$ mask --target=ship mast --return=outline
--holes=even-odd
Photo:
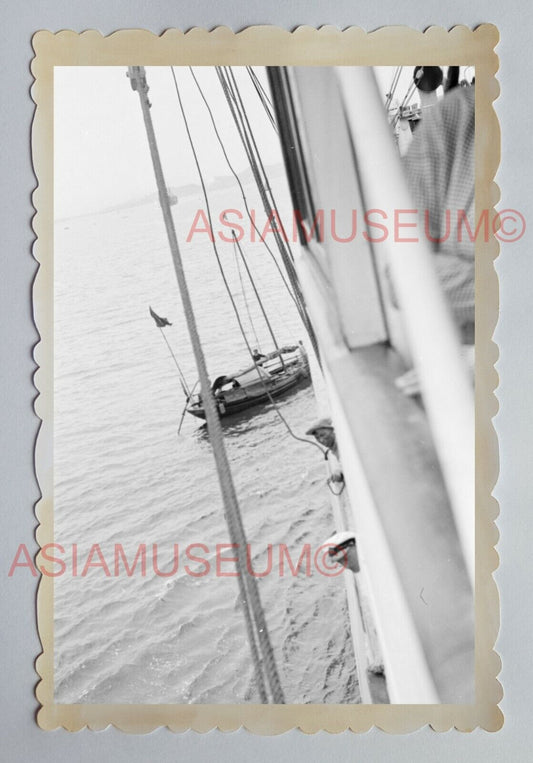
[[[238,573],[237,577],[259,692],[262,703],[268,702],[265,678],[269,685],[271,703],[284,704],[284,697],[255,577],[249,572],[246,560],[247,541],[226,451],[219,418],[212,392],[188,287],[176,233],[150,111],[151,105],[149,100],[145,69],[143,66],[129,66],[128,73],[132,89],[138,93],[147,135],[160,202],[177,280],[198,372],[208,428],[217,470],[231,542],[236,548]]]

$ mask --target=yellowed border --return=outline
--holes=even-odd
[[[253,27],[236,34],[224,26],[210,32],[196,28],[186,33],[170,29],[159,37],[144,30],[121,30],[105,38],[98,32],[38,32],[33,39],[34,48],[32,97],[37,105],[32,134],[33,161],[38,184],[32,199],[37,212],[33,225],[37,237],[33,252],[40,264],[33,290],[35,320],[41,339],[34,353],[39,367],[34,380],[39,393],[35,409],[42,422],[36,448],[36,471],[42,495],[35,512],[40,523],[36,536],[41,547],[53,541],[53,465],[52,461],[53,359],[53,66],[82,65],[218,65],[398,65],[402,64],[475,65],[476,76],[476,208],[492,210],[500,195],[493,179],[499,162],[499,126],[492,104],[500,91],[495,76],[499,64],[494,49],[499,37],[496,27],[486,24],[473,31],[461,25],[449,31],[431,26],[425,33],[402,27],[385,27],[369,34],[358,28],[349,29],[300,27],[291,33],[272,26]],[[41,705],[37,720],[42,729],[101,729],[111,724],[124,731],[143,733],[164,725],[177,732],[191,728],[201,733],[216,727],[227,732],[243,726],[256,734],[278,734],[297,727],[306,732],[351,730],[363,733],[375,725],[390,733],[407,733],[427,724],[439,732],[455,727],[466,732],[478,727],[495,732],[502,726],[503,716],[497,705],[503,695],[497,677],[501,662],[493,649],[499,626],[499,600],[492,574],[499,561],[494,546],[498,537],[495,521],[499,509],[491,493],[498,474],[498,446],[491,418],[498,408],[495,396],[497,347],[491,340],[498,314],[498,283],[493,263],[499,248],[494,238],[476,251],[477,324],[476,328],[477,498],[476,521],[477,544],[476,565],[476,704],[468,706],[448,705],[315,705],[266,706],[258,705],[56,705],[53,699],[53,579],[42,577],[38,592],[38,625],[43,651],[35,664],[41,679],[35,693]]]

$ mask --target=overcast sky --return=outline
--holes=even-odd
[[[55,208],[57,218],[89,212],[155,192],[155,182],[138,95],[131,88],[126,67],[59,67],[55,68],[54,93]],[[170,67],[147,67],[151,112],[166,179],[169,185],[180,185],[199,182],[180,111]],[[208,181],[217,175],[228,174],[227,166],[221,152],[213,144],[216,140],[209,117],[188,68],[176,66],[175,71],[203,171]],[[195,73],[214,113],[222,137],[238,170],[246,167],[246,159],[239,141],[235,140],[231,117],[214,69],[210,67],[195,67]],[[279,161],[279,150],[272,139],[274,132],[245,70],[240,69],[236,74],[248,107],[248,113],[260,143],[266,164]]]
[[[60,218],[94,212],[107,207],[121,204],[155,192],[155,182],[138,95],[132,90],[124,67],[71,67],[55,67],[54,86],[54,159],[55,217]],[[151,111],[167,183],[172,187],[199,181],[179,108],[170,67],[146,67]],[[208,182],[217,176],[230,174],[218,145],[207,111],[187,67],[175,67],[175,71],[203,171]],[[231,160],[238,171],[247,167],[247,161],[213,67],[195,67],[194,71],[210,104]],[[235,73],[265,165],[281,162],[281,153],[277,139],[244,67],[234,67]],[[378,67],[377,72],[379,85],[383,95],[387,92],[396,67]],[[398,88],[398,94],[406,93],[412,74],[412,67],[404,67]],[[268,92],[266,73],[263,68],[255,68],[257,74]]]

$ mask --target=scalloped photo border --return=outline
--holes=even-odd
[[[500,192],[494,181],[500,158],[500,127],[492,104],[500,92],[497,80],[498,58],[494,51],[500,37],[495,26],[485,23],[474,30],[458,25],[449,31],[432,26],[423,32],[405,27],[384,27],[369,33],[355,26],[342,31],[329,25],[318,29],[303,26],[291,32],[272,26],[253,26],[236,33],[223,26],[209,31],[196,27],[185,33],[172,28],[159,36],[145,30],[122,30],[104,37],[97,31],[37,32],[33,38],[34,57],[31,68],[35,80],[31,92],[36,105],[31,143],[37,186],[33,193],[35,239],[32,252],[38,264],[33,290],[34,320],[41,339],[35,348],[37,400],[34,407],[41,422],[35,449],[35,469],[42,496],[36,506],[37,526],[36,537],[41,548],[53,539],[53,66],[202,65],[409,65],[475,65],[476,79],[476,209],[489,209],[492,217]],[[499,381],[494,366],[499,352],[492,339],[498,315],[498,281],[493,262],[500,250],[495,236],[476,251],[476,652],[476,703],[471,705],[256,705],[192,705],[56,704],[54,698],[53,578],[42,576],[38,586],[37,615],[42,651],[36,662],[38,711],[36,720],[42,729],[103,729],[111,724],[125,732],[146,733],[165,726],[174,731],[206,732],[215,728],[228,732],[243,727],[256,734],[272,735],[298,728],[307,733],[352,731],[365,732],[374,726],[391,733],[408,733],[429,724],[435,731],[483,729],[496,732],[504,724],[499,704],[503,692],[497,678],[502,663],[494,649],[499,627],[499,597],[493,574],[499,563],[496,551],[498,504],[491,494],[498,475],[498,443],[491,419],[497,412],[496,388]]]

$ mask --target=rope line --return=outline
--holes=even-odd
[[[232,115],[249,161],[259,191],[262,199],[265,213],[273,231],[276,242],[284,263],[287,268],[287,260],[292,267],[292,253],[288,253],[274,218],[274,210],[282,228],[285,239],[287,239],[278,211],[268,198],[268,194],[271,190],[255,141],[248,122],[246,113],[242,111],[239,103],[240,95],[230,67],[229,71],[234,80],[232,81],[222,67],[217,67],[217,72]],[[292,284],[296,294],[301,299],[296,286]]]
[[[261,92],[265,100],[268,104],[273,114],[273,105],[271,100],[268,94],[265,90],[256,73],[252,66],[247,66],[246,68],[250,76]]]
[[[258,337],[253,320],[250,309],[242,276],[238,252],[234,241],[234,251],[235,261],[242,293],[245,307],[252,332],[254,336],[256,346],[261,350],[261,344]]]
[[[298,297],[303,321],[311,341],[315,354],[319,357],[317,344],[313,329],[309,321],[304,299],[294,266],[294,258],[289,242],[264,165],[249,122],[246,110],[239,91],[232,68],[228,67],[231,80],[231,86],[235,100],[238,104],[237,113],[241,114],[240,119],[243,130],[242,131],[249,149],[251,160],[256,170],[254,174],[258,188],[262,197],[266,213],[274,232],[274,236],[283,260],[292,286]],[[278,221],[281,228],[281,233],[277,225]]]
[[[246,69],[253,85],[264,108],[268,118],[276,133],[279,134],[277,124],[273,115],[273,108],[272,104],[255,73],[251,67],[247,65]]]
[[[409,86],[407,90],[404,98],[396,113],[392,122],[392,125],[394,128],[401,117],[402,111],[407,103],[416,91],[418,81],[420,80],[423,75],[423,68],[417,74],[417,78],[412,81]]]
[[[319,449],[324,456],[324,450],[317,442],[296,435],[283,415],[267,387],[262,377],[248,340],[239,312],[224,271],[215,240],[213,239],[212,244],[218,267],[231,304],[244,342],[254,365],[257,371],[259,379],[267,396],[275,411],[286,428],[289,434],[292,438],[301,442],[307,443]],[[211,208],[202,172],[183,106],[177,82],[173,68],[171,67],[172,74],[180,107],[200,181],[203,193],[209,225],[212,229],[212,221]]]
[[[246,540],[224,443],[218,414],[212,394],[204,355],[198,332],[191,299],[187,284],[173,219],[166,191],[166,187],[152,121],[144,67],[131,66],[128,70],[132,88],[138,92],[159,194],[159,198],[183,307],[199,375],[209,432],[211,439],[230,537],[236,546],[239,568],[246,571],[244,553]],[[271,647],[269,652],[266,647],[265,636],[268,641],[268,635],[261,606],[257,607],[258,590],[254,590],[255,579],[248,575],[238,575],[238,581],[252,657],[257,679],[260,698],[263,703],[268,701],[263,672],[263,667],[269,681],[273,702],[284,703],[284,698]],[[263,650],[263,660],[259,659],[256,636]],[[257,618],[256,634],[251,611],[252,607]]]
[[[246,295],[246,291],[243,283],[239,261],[236,242],[234,240],[234,252],[241,290],[243,294],[245,306],[255,340],[255,345],[261,350],[261,343],[256,332]],[[298,342],[294,333],[294,329],[288,326],[283,317],[283,310],[279,304],[273,300],[269,294],[266,294],[261,297],[261,302],[269,302],[269,308],[275,312],[279,321],[285,330],[285,333],[291,336],[293,343]],[[250,280],[254,279],[249,271]],[[248,263],[248,269],[251,267]]]
[[[186,397],[189,398],[191,394],[189,388],[173,351],[170,345],[163,329],[160,325],[158,327],[161,333],[173,359],[178,371],[179,376],[182,389]]]
[[[319,354],[315,335],[307,314],[305,303],[296,274],[294,267],[292,252],[287,251],[276,224],[272,225],[274,217],[274,209],[271,204],[260,172],[259,161],[264,174],[264,167],[259,156],[257,161],[254,155],[252,144],[247,134],[244,118],[238,108],[235,79],[231,82],[223,67],[216,67],[217,74],[238,132],[249,160],[250,166],[263,203],[264,209],[273,231],[275,239],[293,290],[297,300],[297,306],[301,319],[308,334],[317,358]],[[282,226],[279,214],[276,209],[277,218]],[[265,180],[268,186],[268,179]]]
[[[283,369],[285,369],[285,364],[283,358],[270,322],[256,287],[255,282],[251,274],[246,258],[245,258],[241,247],[232,228],[232,235],[234,243],[236,246],[246,270],[247,274],[253,289],[257,300],[276,350],[280,353],[280,358]]]
[[[231,539],[236,546],[239,573],[238,578],[241,597],[246,617],[246,625],[258,680],[262,701],[265,702],[266,693],[264,689],[263,668],[267,678],[273,702],[284,705],[284,696],[256,580],[247,568],[246,551],[247,545],[245,532],[224,444],[222,430],[215,401],[210,386],[202,348],[196,326],[192,305],[181,266],[181,281],[187,298],[184,304],[188,325],[192,326],[191,339],[195,353],[201,360],[199,371],[201,387],[209,433],[215,457],[226,510],[226,518]],[[205,198],[210,225],[212,226],[210,210],[203,178],[183,106],[174,68],[170,67],[180,108],[200,179]],[[227,283],[214,242],[215,251],[224,282]],[[262,659],[259,659],[257,642],[261,651]]]
[[[250,154],[255,160],[260,170],[260,176],[268,197],[270,212],[276,212],[276,217],[273,228],[276,230],[278,220],[281,227],[282,240],[282,246],[286,247],[293,261],[293,255],[290,246],[289,240],[281,220],[270,183],[256,142],[254,133],[251,127],[246,109],[244,105],[240,91],[238,87],[232,67],[226,67],[230,77],[232,91],[234,95],[237,112],[240,116],[243,132],[247,139],[250,149]]]
[[[394,97],[395,92],[397,87],[403,66],[398,66],[396,69],[388,96],[385,105],[385,110],[387,111]]]
[[[286,280],[274,253],[262,235],[250,211],[242,183],[236,171],[231,163],[220,135],[210,106],[196,77],[192,67],[189,67],[191,74],[209,114],[214,130],[217,139],[222,151],[227,164],[239,187],[248,218],[260,240],[264,245],[272,259],[277,269],[285,287],[292,299],[298,309],[298,304],[295,296]]]
[[[287,249],[292,263],[294,258],[291,248],[289,239],[284,228],[282,219],[278,212],[278,209],[272,188],[270,185],[266,171],[262,160],[261,155],[255,140],[254,132],[251,127],[243,100],[236,82],[232,67],[228,67],[238,101],[255,154],[260,168],[263,174],[265,187],[267,192],[270,197],[270,205],[276,213],[276,221],[279,221],[281,228],[282,240],[284,245]]]

